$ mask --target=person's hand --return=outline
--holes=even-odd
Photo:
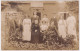
[[[34,31],[37,32],[37,30]]]

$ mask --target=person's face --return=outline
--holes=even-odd
[[[35,15],[38,13],[35,11],[34,14]]]
[[[54,20],[51,24],[52,27],[54,24]]]
[[[34,15],[34,18],[38,17],[36,16],[38,15]]]
[[[45,14],[44,17],[47,17]]]
[[[60,16],[60,19],[62,19],[62,16]]]
[[[68,13],[67,16],[67,18],[71,15]]]
[[[60,19],[63,19],[64,15],[62,14],[61,13]]]

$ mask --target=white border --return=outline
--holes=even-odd
[[[79,51],[80,49],[80,0],[79,1]]]
[[[0,51],[1,49],[1,0],[0,2]]]
[[[0,51],[1,51],[1,1],[79,1],[79,19],[80,19],[80,1],[79,0],[0,0]],[[79,50],[2,50],[2,51],[79,51],[80,50],[80,44],[79,44]],[[80,43],[80,35],[79,35],[79,43]],[[80,25],[80,20],[79,20],[79,25]],[[80,27],[79,27],[79,32],[80,32]],[[80,33],[79,33],[80,34]]]
[[[80,1],[78,0],[0,0],[3,1]]]

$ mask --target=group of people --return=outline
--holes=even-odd
[[[67,37],[70,37],[73,36],[74,37],[74,41],[77,42],[77,33],[76,33],[76,20],[75,17],[70,15],[66,17],[66,19],[64,19],[65,15],[62,15],[58,17],[61,18],[58,21],[57,20],[55,21],[55,19],[50,23],[50,20],[47,18],[47,15],[45,14],[43,15],[43,18],[41,18],[39,16],[38,17],[36,12],[35,11],[32,18],[29,18],[28,16],[23,20],[23,33],[22,33],[22,39],[23,39],[23,41],[30,41],[34,43],[37,43],[43,40],[42,39],[43,37],[41,36],[42,32],[47,31],[49,29],[49,26],[51,26],[54,27],[54,24],[56,27],[58,31],[58,35],[64,39],[65,40],[67,39]],[[55,18],[55,17],[54,18]]]
[[[69,15],[65,18],[64,19],[65,15],[65,14],[60,16],[60,18],[58,22],[58,28],[59,36],[63,38],[65,40],[70,37],[70,38],[74,38],[72,40],[75,42],[77,42],[77,38],[76,25],[76,18],[68,13],[66,14]]]

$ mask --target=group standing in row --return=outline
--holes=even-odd
[[[53,26],[53,23],[55,25],[58,31],[58,35],[64,39],[65,41],[68,35],[70,38],[70,36],[74,36],[74,41],[78,42],[77,41],[77,37],[76,28],[76,21],[75,17],[70,15],[65,18],[67,19],[64,19],[65,15],[63,15],[59,16],[60,19],[58,21],[56,20],[57,21],[53,20],[53,21],[50,25],[50,20],[48,19],[46,14],[42,17],[44,18],[39,18],[41,17],[37,16],[36,12],[34,12],[33,17],[30,19],[27,15],[27,18],[23,20],[23,32],[22,39],[25,41],[30,41],[34,43],[38,43],[38,42],[42,41],[41,32],[47,31],[49,28],[49,26]],[[54,16],[54,18],[55,18],[55,17]]]

